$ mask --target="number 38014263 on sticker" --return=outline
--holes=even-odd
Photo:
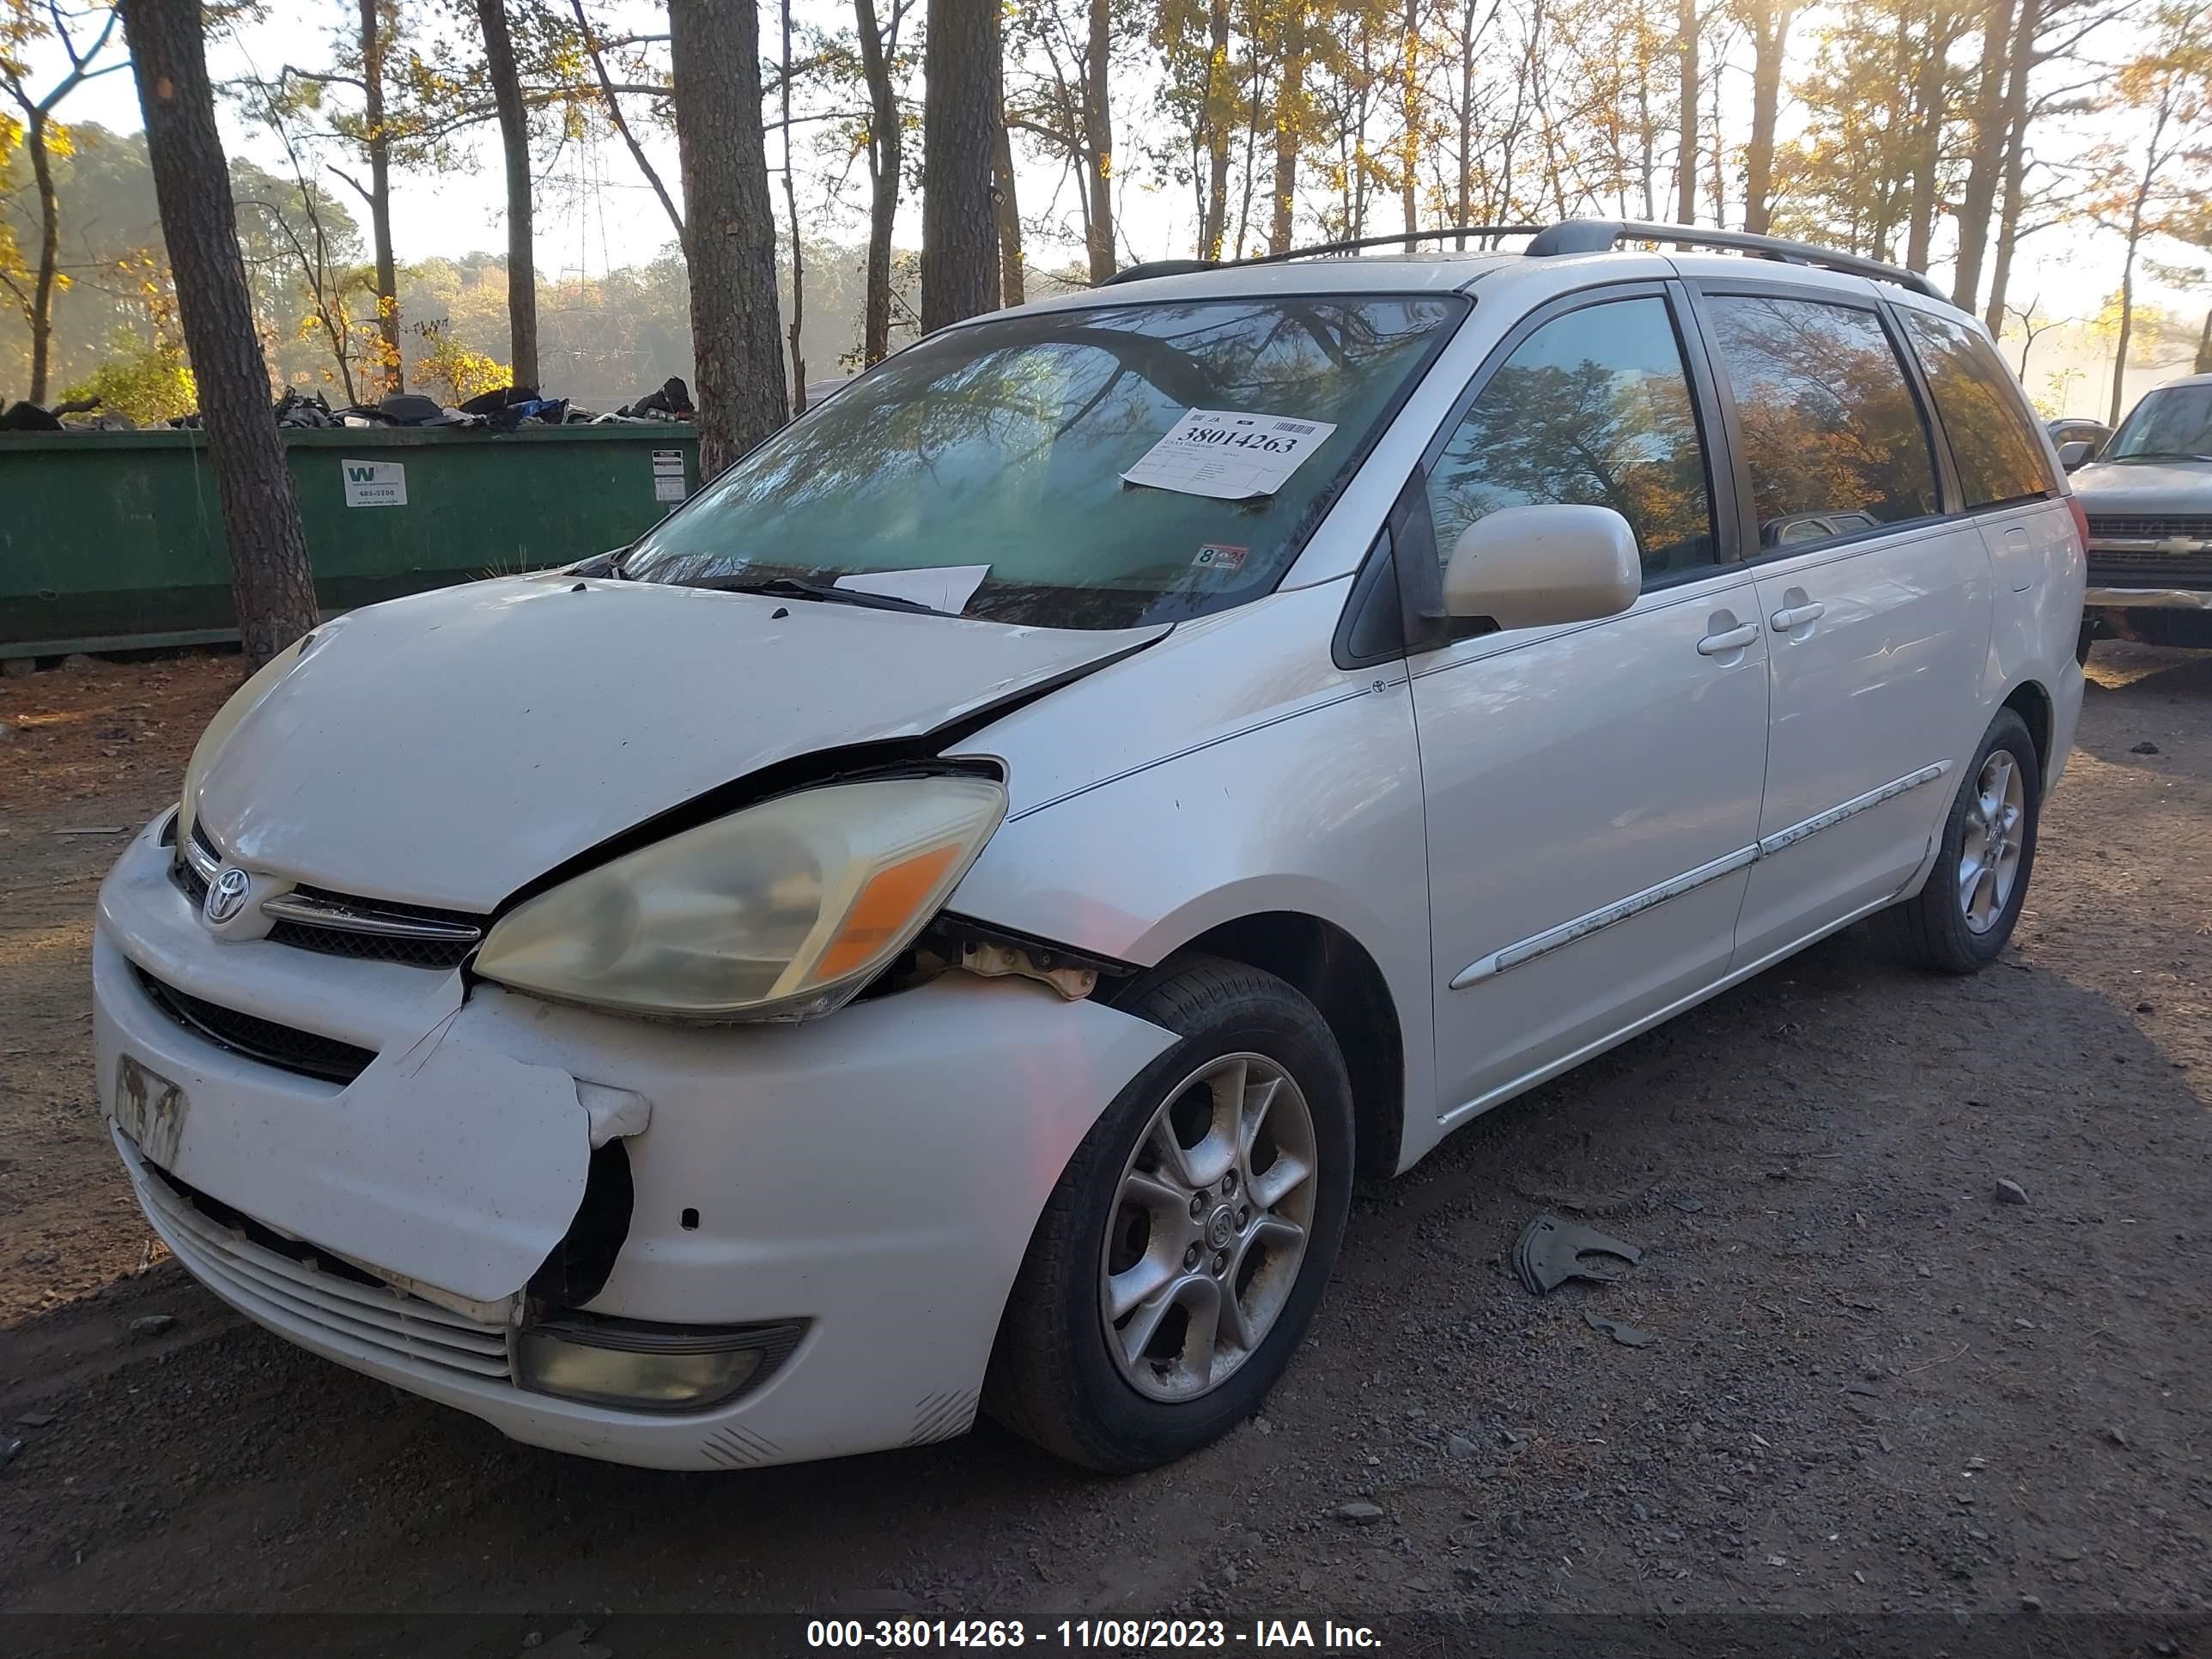
[[[1133,465],[1121,475],[1127,483],[1229,500],[1242,500],[1272,495],[1280,489],[1302,462],[1332,435],[1335,424],[1259,413],[1191,409]]]

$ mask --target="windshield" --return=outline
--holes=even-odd
[[[1364,454],[1384,419],[1468,303],[1457,296],[1358,295],[1133,305],[1020,315],[945,331],[888,360],[745,455],[623,559],[623,574],[653,582],[728,586],[838,580],[890,571],[945,574],[859,583],[981,618],[1048,626],[1103,629],[1175,620],[1221,610],[1271,591]],[[1174,455],[1146,460],[1174,428]],[[1164,483],[1125,482],[1132,469]]]
[[[2100,459],[2106,460],[2191,458],[2212,459],[2212,382],[2154,389],[2142,399],[2106,447]]]

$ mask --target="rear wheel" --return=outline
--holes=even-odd
[[[1216,1438],[1255,1411],[1286,1365],[1321,1297],[1340,1242],[1349,1199],[1353,1139],[1351,1090],[1340,1050],[1317,1010],[1285,981],[1242,964],[1194,957],[1166,970],[1119,1006],[1182,1036],[1120,1094],[1076,1152],[1039,1221],[1004,1317],[986,1389],[987,1408],[1014,1431],[1071,1462],[1121,1473],[1164,1463]]]
[[[1998,713],[1969,768],[1947,819],[1934,868],[1919,894],[1881,914],[1877,924],[1904,957],[1936,972],[1972,974],[1996,957],[2009,938],[2026,896],[2034,858],[2041,793],[2040,763],[2032,738],[2019,715],[2008,708]]]

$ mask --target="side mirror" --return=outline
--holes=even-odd
[[[2094,446],[2086,440],[2075,440],[2062,444],[2058,449],[2058,458],[2063,469],[2069,473],[2094,459]]]
[[[1463,530],[1452,551],[1443,578],[1444,609],[1453,617],[1491,617],[1504,629],[1596,620],[1619,614],[1633,605],[1642,589],[1641,562],[1633,532],[1624,517],[1611,508],[1586,505],[1541,505],[1500,508]]]

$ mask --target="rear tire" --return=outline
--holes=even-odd
[[[1117,1006],[1182,1036],[1122,1091],[1078,1147],[1044,1208],[1006,1309],[986,1382],[983,1406],[1005,1425],[1061,1458],[1101,1472],[1132,1473],[1170,1462],[1221,1437],[1256,1410],[1295,1352],[1332,1271],[1348,1211],[1354,1144],[1352,1091],[1340,1051],[1326,1022],[1304,996],[1277,976],[1224,959],[1189,956],[1138,987]],[[1109,1297],[1130,1310],[1111,1320]]]
[[[1877,915],[1875,928],[1893,951],[1906,961],[1930,970],[1952,975],[1972,974],[1996,957],[2011,935],[2028,889],[2036,848],[2042,787],[2040,764],[2033,739],[2018,714],[2001,709],[1969,765],[1945,822],[1935,864],[1920,893]]]
[[[2077,665],[2086,666],[2094,642],[2100,635],[2100,627],[2094,620],[2085,620],[2081,625],[2077,638],[2075,655]]]

